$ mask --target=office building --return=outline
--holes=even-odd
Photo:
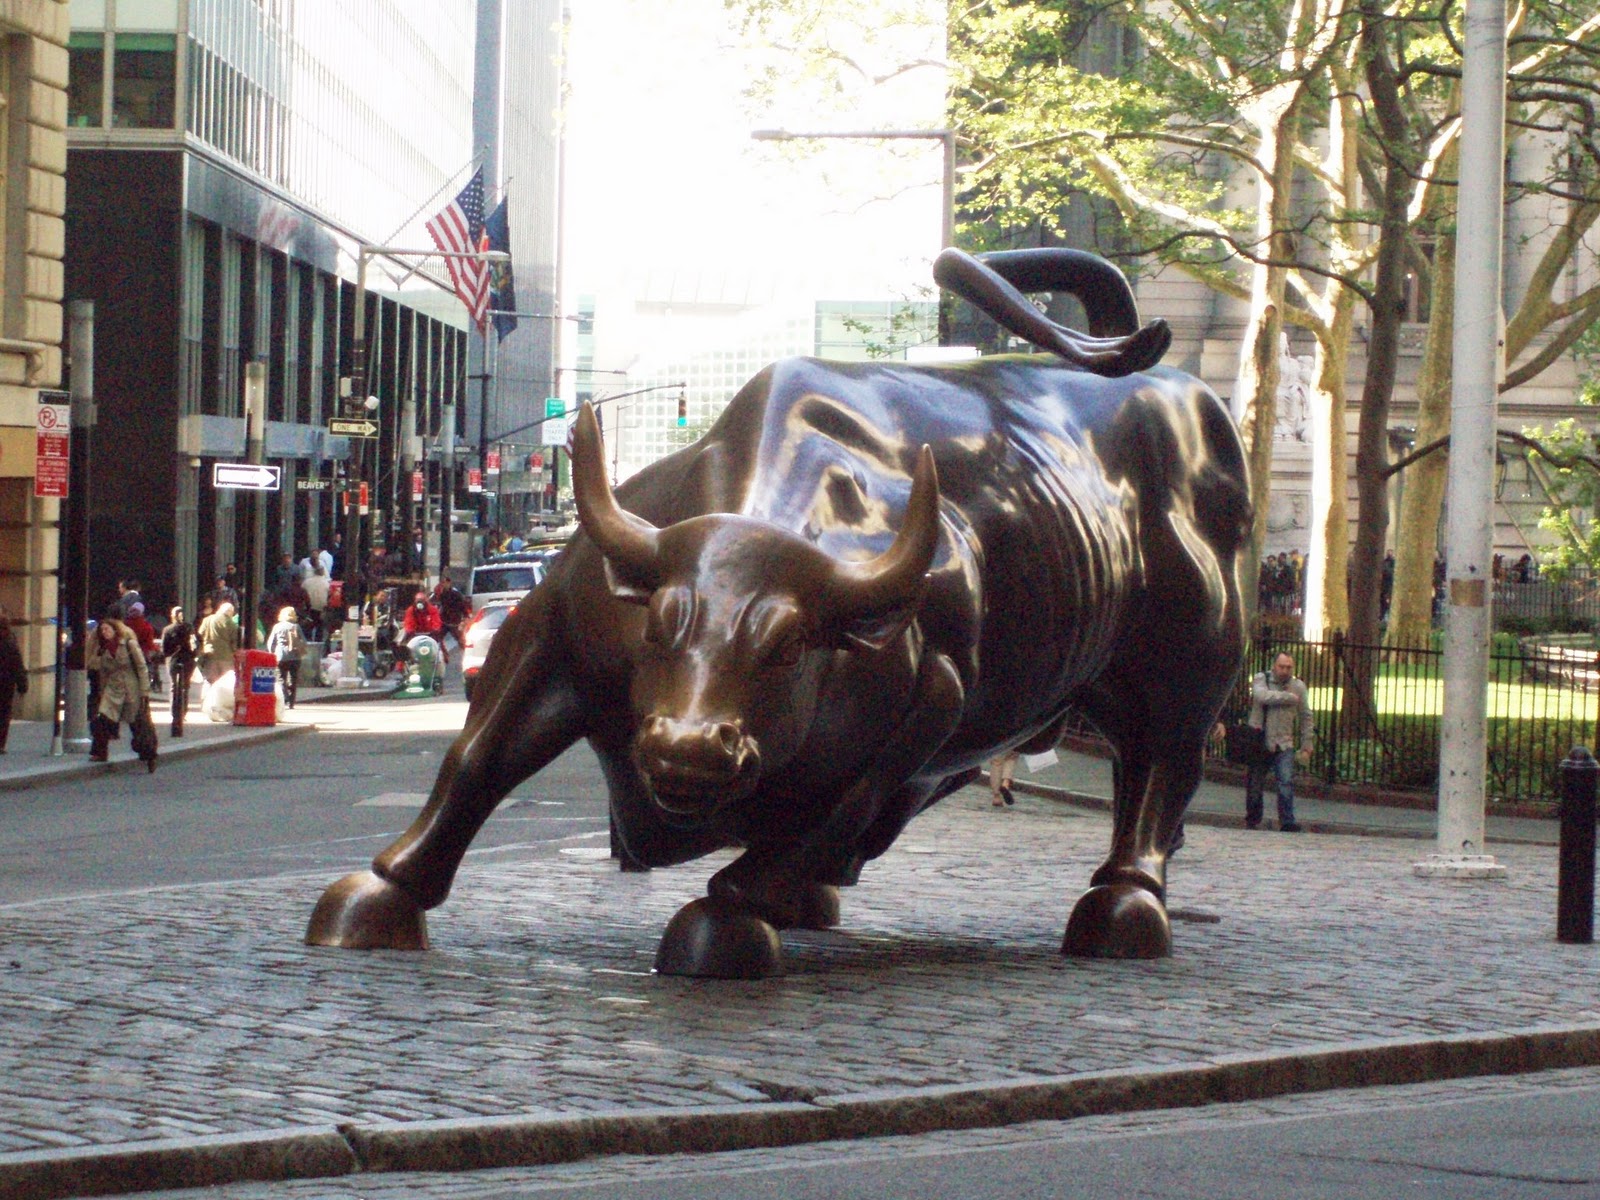
[[[54,652],[51,621],[57,606],[56,571],[64,462],[49,457],[66,439],[40,435],[42,403],[61,380],[63,211],[65,199],[68,4],[63,0],[0,0],[0,102],[7,119],[0,123],[0,387],[0,603],[9,615],[34,682],[13,712],[19,717],[49,718]]]
[[[134,574],[158,604],[194,601],[229,563],[242,563],[250,545],[247,492],[214,486],[214,467],[244,458],[244,367],[253,360],[267,364],[265,462],[281,469],[280,490],[260,494],[267,507],[265,560],[305,553],[345,526],[339,496],[355,471],[352,447],[364,457],[369,539],[395,549],[442,504],[441,423],[451,413],[465,434],[470,324],[439,259],[408,253],[433,246],[424,223],[454,198],[483,160],[474,130],[479,5],[465,0],[421,6],[398,0],[74,0],[72,7],[66,295],[95,301],[99,423],[94,433],[91,604],[109,597],[117,576]],[[350,383],[357,279],[366,257],[365,378]],[[350,406],[379,427],[370,440],[330,436],[327,423]],[[553,164],[515,163],[528,185],[554,186]],[[491,204],[499,184],[486,169]]]

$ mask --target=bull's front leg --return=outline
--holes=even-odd
[[[882,852],[926,802],[940,781],[916,782],[911,779],[954,731],[961,715],[964,690],[952,660],[944,654],[929,654],[923,661],[908,711],[863,774],[845,793],[821,829],[790,844],[754,846],[710,880],[707,897],[684,906],[668,925],[657,953],[656,968],[661,974],[724,978],[764,978],[783,971],[779,928],[828,928],[839,923],[838,885],[854,883],[864,861]]]
[[[480,681],[463,730],[449,749],[426,805],[409,828],[374,860],[371,869],[347,876],[326,888],[311,917],[305,939],[308,944],[354,949],[427,949],[425,911],[443,902],[470,842],[504,796],[584,734],[582,710],[574,691],[555,612],[555,593],[541,589],[524,602],[500,630]]]

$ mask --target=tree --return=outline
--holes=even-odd
[[[1456,8],[1413,3],[1390,9],[1357,0],[1262,0],[1224,5],[1183,0],[1158,8],[1094,7],[1057,0],[991,0],[951,10],[948,118],[961,134],[965,212],[1006,213],[1011,221],[1058,233],[1062,196],[1082,191],[1115,204],[1132,254],[1150,254],[1249,306],[1234,396],[1256,485],[1258,553],[1267,509],[1282,330],[1297,327],[1315,337],[1313,527],[1307,633],[1354,626],[1376,641],[1377,609],[1364,603],[1347,615],[1345,368],[1356,307],[1365,301],[1372,318],[1357,436],[1358,521],[1353,571],[1376,580],[1387,538],[1389,406],[1394,388],[1405,275],[1433,278],[1433,318],[1422,380],[1423,425],[1437,424],[1439,397],[1448,395],[1449,304],[1440,282],[1452,259],[1448,174],[1458,131],[1454,93],[1461,71]],[[1520,37],[1521,129],[1566,130],[1592,148],[1582,89],[1593,76],[1594,13],[1541,2],[1536,13],[1524,8]],[[1569,170],[1570,220],[1544,250],[1554,273],[1537,272],[1528,294],[1545,298],[1507,329],[1517,353],[1548,336],[1512,378],[1547,367],[1565,348],[1556,344],[1595,316],[1592,297],[1556,301],[1555,284],[1587,229],[1578,170]],[[1077,61],[1088,31],[1108,21],[1120,23],[1144,48],[1109,80]],[[1417,574],[1415,556],[1397,572],[1396,610],[1405,609],[1404,580],[1432,578],[1432,538],[1401,535],[1402,556],[1421,543],[1427,570]],[[847,9],[845,0],[753,0],[733,6],[792,12]],[[1433,463],[1405,490],[1410,528],[1426,517]],[[1377,211],[1363,209],[1362,194],[1377,198]]]
[[[1501,392],[1529,383],[1571,349],[1600,317],[1600,286],[1561,298],[1560,294],[1600,215],[1600,130],[1596,127],[1595,100],[1600,84],[1600,13],[1581,7],[1542,3],[1519,8],[1508,28],[1508,147],[1540,137],[1559,150],[1543,178],[1510,181],[1510,202],[1543,200],[1549,207],[1552,221],[1527,283],[1506,325],[1506,360],[1510,367]],[[1455,255],[1453,187],[1434,188],[1424,208],[1439,236],[1432,266],[1417,258],[1412,266],[1429,281],[1432,306],[1418,383],[1417,453],[1387,469],[1408,471],[1399,517],[1402,534],[1397,540],[1395,580],[1387,641],[1394,647],[1427,646],[1431,629],[1436,534],[1443,505],[1446,464],[1442,452],[1450,431],[1450,346],[1453,333],[1452,297]],[[1441,18],[1436,25],[1449,45],[1442,54],[1434,37],[1427,56],[1417,56],[1400,70],[1450,85],[1446,103],[1439,104],[1437,89],[1418,89],[1447,118],[1425,169],[1444,181],[1454,174],[1454,145],[1459,132],[1455,94],[1460,59],[1454,24]]]

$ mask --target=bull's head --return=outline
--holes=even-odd
[[[840,650],[881,651],[904,633],[919,604],[939,538],[939,490],[932,452],[922,447],[903,524],[889,548],[873,559],[851,563],[831,558],[806,539],[758,519],[723,513],[699,516],[659,529],[620,508],[606,479],[599,427],[587,403],[579,415],[573,438],[573,487],[583,528],[603,554],[611,594],[647,610],[632,699],[640,725],[634,754],[662,809],[691,822],[751,795],[762,777],[790,761],[813,722],[820,683]]]

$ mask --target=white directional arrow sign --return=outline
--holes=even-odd
[[[275,491],[280,490],[281,468],[276,466],[242,463],[219,463],[213,465],[213,487],[218,488]]]

